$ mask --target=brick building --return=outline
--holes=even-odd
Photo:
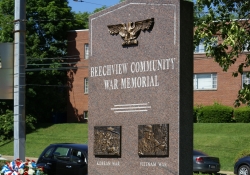
[[[89,34],[88,30],[76,30],[68,32],[68,58],[69,58],[68,62],[71,62],[71,66],[77,67],[69,71],[68,72],[68,84],[69,88],[68,93],[67,116],[67,122],[87,122],[88,114],[88,57],[89,59],[88,50],[88,42],[89,38],[88,34]]]
[[[230,67],[227,72],[224,72],[217,62],[215,62],[213,58],[208,58],[204,52],[204,46],[202,42],[196,48],[194,54],[194,80],[193,78],[194,86],[194,105],[211,105],[217,103],[233,107],[239,91],[243,86],[243,82],[249,84],[249,78],[247,78],[245,73],[242,75],[239,74],[237,77],[233,77],[232,73],[238,70],[238,66],[245,60],[245,54],[249,52],[243,51],[237,60],[237,62]]]
[[[210,104],[218,103],[229,106],[234,106],[234,101],[236,100],[238,93],[242,86],[242,78],[240,74],[238,77],[232,77],[232,73],[237,70],[238,62],[231,66],[227,72],[223,72],[221,67],[212,58],[208,58],[203,54],[194,54],[194,105],[212,105]],[[197,81],[205,81],[201,83],[205,86],[199,85],[195,85]],[[202,78],[204,80],[198,80]]]
[[[219,103],[225,105],[233,107],[235,99],[237,98],[238,91],[242,88],[243,82],[250,83],[249,79],[243,73],[243,76],[233,77],[232,73],[237,70],[238,66],[245,58],[242,54],[238,60],[235,64],[231,66],[227,72],[223,72],[221,67],[215,62],[213,58],[207,58],[204,52],[204,47],[202,42],[195,50],[194,55],[194,105],[211,105],[215,103]],[[76,30],[74,31],[69,31],[68,34],[68,55],[73,66],[74,66],[78,69],[73,69],[68,72],[68,80],[69,89],[68,94],[69,98],[67,108],[67,122],[87,122],[88,114],[88,59],[89,57],[88,52],[88,48],[89,30]]]

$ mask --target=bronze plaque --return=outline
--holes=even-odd
[[[167,124],[154,124],[152,125],[139,125],[138,128],[138,155],[141,156],[168,156],[169,150],[169,125]]]
[[[95,126],[94,129],[94,155],[97,156],[109,156],[113,157],[116,156],[120,157],[121,155],[121,136],[120,134],[121,130],[121,126]]]

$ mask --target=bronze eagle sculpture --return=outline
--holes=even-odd
[[[142,29],[142,31],[149,30],[153,28],[154,20],[154,18],[150,18],[152,19],[147,19],[142,21],[132,22],[130,22],[126,25],[125,23],[113,25],[109,25],[107,26],[111,35],[115,35],[120,34],[122,39],[125,41],[122,44],[122,46],[135,45],[139,44],[138,43],[137,39]]]

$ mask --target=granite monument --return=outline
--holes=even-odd
[[[192,174],[193,126],[192,118],[193,108],[193,3],[180,0],[127,0],[123,2],[92,15],[89,20],[90,36],[89,81],[89,133],[88,174],[93,175],[99,174],[106,175],[144,175],[148,174],[185,175]]]

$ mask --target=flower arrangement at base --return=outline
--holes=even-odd
[[[23,160],[17,159],[11,162],[8,162],[3,166],[1,171],[0,172],[1,175],[45,175],[45,174],[42,167],[37,167],[35,161],[27,159],[26,162],[21,161]]]

